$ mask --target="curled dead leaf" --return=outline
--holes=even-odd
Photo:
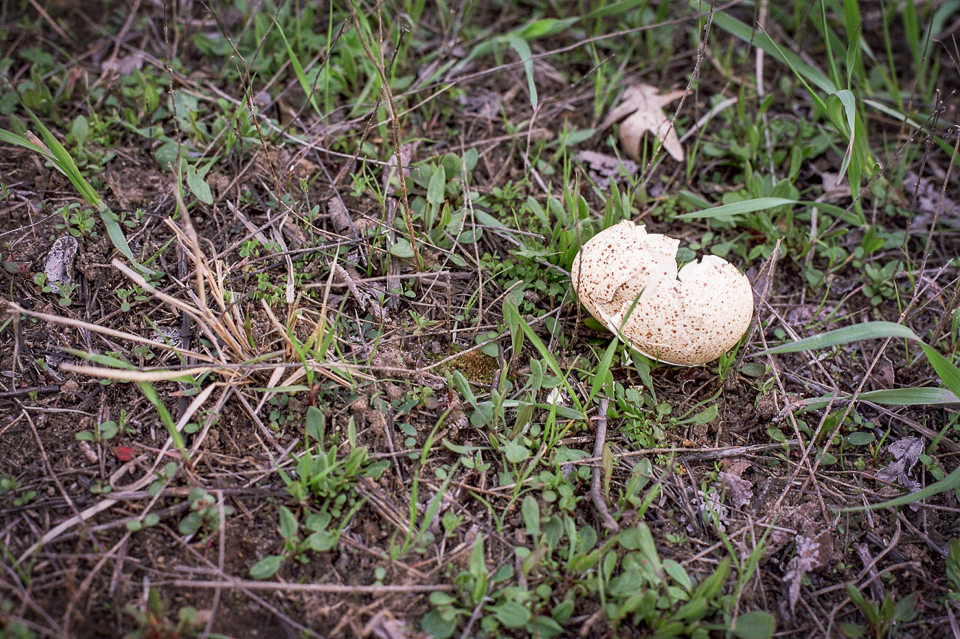
[[[78,248],[78,242],[72,235],[65,235],[54,242],[48,255],[45,264],[44,272],[46,276],[46,282],[54,293],[60,293],[60,285],[69,285],[73,280],[72,274],[74,257]]]
[[[644,133],[649,132],[655,134],[665,150],[678,162],[684,160],[684,152],[674,127],[662,108],[683,96],[684,91],[678,90],[661,96],[657,88],[641,83],[629,87],[624,91],[619,105],[610,112],[599,128],[600,132],[623,118],[620,128],[620,141],[624,151],[635,160],[640,160],[640,141]]]
[[[782,580],[789,585],[788,594],[791,613],[795,610],[796,604],[799,599],[802,579],[806,573],[821,570],[827,567],[832,559],[833,553],[833,540],[829,530],[825,530],[813,538],[798,535],[796,539],[796,554],[787,565],[787,569]]]
[[[753,483],[741,477],[741,473],[749,466],[748,462],[738,460],[725,465],[727,469],[719,473],[719,479],[724,483],[727,488],[727,496],[734,507],[741,508],[749,504],[754,494],[752,490]]]

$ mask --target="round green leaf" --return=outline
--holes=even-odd
[[[513,629],[522,628],[531,620],[531,612],[521,605],[511,601],[509,601],[495,607],[494,613],[497,618],[505,627]]]
[[[855,432],[848,435],[846,439],[848,443],[854,446],[863,446],[872,443],[876,440],[875,434],[871,432]]]
[[[394,256],[405,259],[409,259],[414,257],[414,251],[409,241],[405,238],[399,238],[395,244],[390,248],[389,253]]]
[[[279,569],[284,558],[284,555],[270,555],[261,560],[251,567],[249,573],[252,578],[260,580],[272,577]]]
[[[739,616],[736,621],[736,625],[732,630],[734,636],[740,639],[767,639],[771,637],[776,628],[776,620],[774,616],[767,612],[757,610]]]
[[[193,194],[202,202],[209,205],[213,204],[213,198],[211,190],[209,186],[201,175],[199,174],[194,166],[188,164],[187,171],[187,184]]]

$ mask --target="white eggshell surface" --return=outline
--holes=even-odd
[[[650,234],[630,221],[624,221],[601,232],[589,240],[574,259],[571,271],[572,283],[581,301],[594,317],[640,352],[659,361],[676,365],[693,366],[712,361],[734,346],[748,329],[753,313],[753,294],[748,280],[732,265],[721,258],[710,255],[686,265],[677,273],[676,257],[679,241],[664,235]]]

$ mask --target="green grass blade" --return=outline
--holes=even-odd
[[[512,319],[521,329],[526,336],[531,342],[554,373],[560,380],[571,399],[576,405],[578,411],[582,411],[582,406],[577,395],[568,382],[564,373],[560,368],[553,353],[546,347],[538,336],[520,314],[518,309],[515,304],[504,302],[503,309],[505,319],[508,313],[512,315]]]
[[[538,105],[538,96],[534,78],[534,74],[532,58],[532,53],[528,44],[525,40],[516,35],[511,34],[505,36],[505,40],[515,51],[522,61],[528,85],[528,90],[532,107],[536,109]]]
[[[902,325],[890,322],[870,322],[838,329],[789,343],[759,352],[754,356],[783,353],[791,353],[826,348],[857,341],[891,337],[909,339],[919,341],[919,339],[913,331]]]
[[[144,395],[156,409],[161,421],[165,426],[174,444],[180,453],[184,461],[189,460],[189,454],[186,449],[182,434],[177,430],[176,425],[171,415],[164,405],[153,385],[149,382],[137,382],[137,383]]]
[[[35,114],[28,110],[28,112],[42,136],[47,150],[31,142],[26,138],[5,130],[0,130],[0,141],[20,146],[38,153],[47,159],[53,166],[67,177],[86,202],[97,208],[113,246],[130,261],[132,265],[145,274],[152,275],[154,271],[140,264],[131,251],[121,227],[111,210],[106,207],[93,187],[83,176],[70,154]]]
[[[861,393],[857,399],[883,405],[905,406],[910,405],[941,405],[960,404],[960,398],[949,390],[940,388],[905,388],[901,389],[885,389]],[[843,401],[852,399],[852,396],[842,396],[827,395],[816,398],[809,398],[801,401],[805,407],[812,410],[824,408],[828,405],[832,399]]]
[[[61,348],[62,351],[76,357],[105,366],[125,370],[138,370],[136,366],[127,362],[111,356],[103,354],[97,354],[75,349],[65,348]]]
[[[854,95],[851,91],[845,89],[832,94],[828,100],[828,106],[834,96],[840,101],[847,126],[847,130],[849,137],[849,143],[843,159],[839,173],[838,181],[844,177],[853,155],[856,138],[856,99]],[[833,117],[839,120],[839,114]]]
[[[819,70],[803,61],[796,55],[791,52],[781,50],[771,38],[764,33],[758,33],[746,24],[722,12],[714,13],[714,24],[725,31],[747,43],[751,43],[775,59],[787,65],[798,75],[816,86],[824,92],[829,94],[837,90],[837,86]],[[690,2],[698,7],[702,7],[703,11],[708,10],[708,5],[702,5],[698,2]]]
[[[274,23],[286,47],[289,59],[303,91],[307,95],[311,105],[318,116],[323,117],[323,113],[319,108],[315,100],[314,89],[311,85],[300,62],[288,41],[280,24],[274,18]]]
[[[619,341],[614,338],[607,348],[594,376],[594,378],[589,399],[592,401],[601,390],[608,376],[610,367],[614,356],[616,352]]]
[[[103,222],[111,242],[116,249],[130,261],[131,265],[144,274],[151,275],[155,273],[153,270],[139,263],[132,252],[126,240],[125,235],[119,223],[110,209],[101,203],[98,207],[100,217]]]
[[[607,6],[596,9],[585,16],[584,20],[593,20],[602,18],[611,15],[619,15],[631,10],[638,6],[647,4],[648,0],[623,0]]]
[[[831,80],[835,86],[839,86],[840,81],[835,58],[833,54],[831,38],[833,35],[827,22],[825,4],[823,0],[818,3],[820,7],[822,31],[824,38],[824,42],[826,49],[826,56],[829,66]]]
[[[53,163],[55,159],[54,156],[47,150],[31,142],[25,137],[7,130],[0,129],[0,142],[23,147],[35,152],[45,157]],[[59,170],[59,167],[55,167]]]
[[[49,150],[49,154],[45,154],[54,164],[71,182],[84,199],[93,206],[100,207],[100,197],[89,183],[83,177],[70,154],[33,112],[28,110],[29,115],[40,132],[43,139]]]
[[[948,389],[956,396],[960,397],[960,369],[949,360],[942,355],[935,349],[922,342],[921,341],[920,345],[932,366]]]
[[[723,205],[705,210],[688,213],[677,216],[677,219],[707,219],[751,213],[766,210],[780,206],[798,204],[798,200],[770,197],[764,197]]]
[[[844,509],[840,512],[860,511],[866,509],[874,510],[883,508],[898,507],[911,504],[928,498],[960,487],[960,468],[957,468],[943,479],[920,490],[885,502],[852,508]]]

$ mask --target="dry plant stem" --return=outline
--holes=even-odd
[[[67,606],[62,619],[62,623],[65,631],[69,632],[70,621],[76,604],[83,595],[90,587],[93,580],[103,567],[109,560],[129,539],[132,533],[127,531],[120,540],[108,551],[100,556],[95,566],[91,569],[75,592],[73,593]]]
[[[404,213],[410,243],[413,249],[416,268],[420,269],[423,263],[420,256],[416,241],[406,183],[403,173],[404,166],[401,154],[402,139],[399,119],[382,55],[374,55],[365,39],[361,37],[359,41],[367,56],[373,63],[381,80],[381,85],[389,113],[390,121],[395,144],[394,151],[397,167],[396,167]],[[361,28],[354,4],[350,2],[350,9],[357,32],[363,33]],[[392,59],[396,60],[396,49]]]
[[[45,394],[57,393],[61,391],[61,386],[48,385],[46,386],[40,386],[17,389],[6,391],[0,391],[0,399],[8,399],[25,395],[28,395],[32,393]]]
[[[756,47],[756,61],[755,65],[756,73],[756,86],[758,102],[758,107],[763,103],[765,95],[764,78],[763,73],[764,69],[765,51],[760,47]],[[761,115],[764,129],[765,141],[768,154],[769,168],[770,173],[776,182],[776,175],[773,160],[774,156],[771,139],[768,115],[765,109]],[[757,23],[761,31],[765,28],[768,10],[768,4],[767,0],[760,0],[758,10]]]
[[[771,512],[779,512],[781,505],[788,494],[793,483],[800,471],[805,466],[809,472],[808,479],[813,478],[817,489],[817,494],[825,521],[830,521],[830,513],[825,503],[814,474],[816,469],[810,467],[809,454],[813,447],[825,419],[821,421],[817,434],[813,437],[808,445],[803,445],[803,438],[792,410],[787,410],[787,416],[793,429],[796,440],[803,449],[803,453],[796,469],[792,473]],[[774,377],[782,397],[787,398],[787,393],[781,377],[777,363],[772,356],[768,356],[768,361],[774,373]],[[765,349],[767,347],[766,340],[762,331],[761,338]],[[804,490],[806,485],[805,481]]]
[[[613,532],[619,531],[619,525],[611,515],[601,491],[601,477],[603,470],[600,466],[595,466],[592,470],[591,487],[590,492],[591,498],[601,517],[604,527]],[[596,435],[594,449],[594,457],[601,458],[604,449],[607,425],[606,415],[609,401],[606,397],[599,401],[598,415],[595,419],[596,423]]]
[[[876,601],[882,601],[884,597],[884,591],[882,585],[875,581],[879,574],[875,567],[879,556],[875,559],[871,557],[869,549],[866,544],[860,543],[854,543],[853,548],[863,564],[864,568],[861,572],[862,575],[869,575],[871,579],[870,590],[872,598]]]
[[[262,607],[278,617],[282,621],[289,624],[300,632],[302,637],[315,637],[323,639],[322,636],[295,621],[264,599],[253,593],[249,588],[245,587],[246,582],[234,579],[222,571],[206,557],[184,542],[178,535],[171,533],[172,538],[199,561],[205,564],[217,574],[222,579],[220,587],[234,588],[238,590]],[[215,582],[196,582],[188,580],[181,580],[183,585],[179,587],[217,587]]]
[[[223,491],[216,491],[218,507],[218,518],[219,522],[218,531],[218,570],[222,573],[224,570],[225,550],[225,531],[226,525],[224,507]],[[199,639],[208,639],[214,623],[216,619],[216,614],[219,606],[222,589],[217,587],[214,592],[213,600],[209,610],[211,610],[209,618]]]
[[[17,559],[17,563],[21,564],[44,545],[59,537],[62,533],[79,523],[85,526],[87,520],[119,503],[120,499],[112,498],[107,498],[81,512],[61,523],[43,535]],[[155,480],[155,471],[166,457],[168,451],[173,444],[173,438],[168,436],[151,467],[140,479],[119,489],[123,491],[136,491],[146,487]],[[215,385],[211,385],[195,398],[186,412],[176,426],[180,432],[191,416],[208,397]],[[113,479],[120,476],[138,460],[126,463],[115,472],[111,479],[110,486],[115,488]],[[145,515],[159,498],[159,493],[152,498],[144,510],[141,516]]]
[[[955,604],[957,603],[948,599],[945,603],[945,607],[948,615],[951,631],[954,639],[960,639],[960,627],[952,609]]]
[[[360,241],[361,237],[355,225],[352,215],[349,215],[349,210],[342,198],[339,188],[339,182],[333,178],[319,154],[314,150],[318,164],[321,168],[330,185],[335,197],[346,212],[348,211],[347,219],[349,223],[352,239],[358,240],[357,246],[362,264],[367,264],[368,260],[367,251],[364,242]],[[364,131],[356,150],[357,156],[360,153],[367,131]]]
[[[960,151],[960,127],[954,127],[954,133],[956,140],[952,155],[943,182],[939,199],[930,227],[925,245],[926,249],[924,252],[919,271],[922,274],[926,266],[933,244],[933,237],[936,226],[944,206],[945,194],[947,186],[950,182],[951,173],[956,165],[958,151]],[[918,299],[922,282],[922,278],[918,277],[914,293],[914,300]]]
[[[734,373],[728,378],[726,384],[729,389],[733,385],[747,352],[747,346],[757,333],[760,324],[759,319],[761,309],[767,302],[770,293],[783,238],[779,238],[770,257],[761,268],[757,276],[756,282],[766,274],[766,278],[763,282],[763,289],[755,306],[753,317],[745,339],[742,340],[739,354],[736,361],[731,369]],[[753,290],[756,297],[756,289]]]
[[[931,341],[931,345],[936,345],[944,334],[948,326],[951,322],[960,304],[960,280],[954,280],[954,291],[950,302],[945,306],[944,311],[938,324],[933,333]]]
[[[795,439],[773,444],[760,444],[744,446],[694,449],[684,448],[655,448],[612,454],[613,459],[625,459],[642,456],[679,454],[689,461],[696,460],[716,460],[739,456],[764,452],[799,445],[799,441]],[[602,457],[596,456],[577,460],[566,462],[571,465],[584,465],[596,463],[602,461]]]
[[[0,581],[6,590],[8,589],[21,600],[23,606],[37,613],[49,625],[46,629],[38,625],[34,626],[37,631],[41,631],[51,635],[60,637],[63,639],[74,639],[70,635],[65,632],[46,610],[35,602],[29,590],[25,588],[18,573],[5,563],[0,563],[0,568],[7,572],[7,581]]]
[[[310,584],[256,581],[233,579],[224,574],[227,579],[216,581],[196,581],[176,579],[168,583],[173,586],[180,588],[198,588],[202,589],[217,588],[226,588],[269,591],[322,593],[337,594],[360,594],[429,593],[435,591],[450,591],[455,589],[454,584],[420,584],[398,585],[363,585],[355,586],[336,584]]]
[[[694,85],[699,77],[699,69],[704,58],[712,24],[715,8],[715,0],[710,7],[702,33],[702,38],[699,45],[695,64],[688,83],[684,90],[674,114],[664,135],[675,129],[675,121],[679,116],[687,97],[694,89]],[[653,164],[663,155],[664,146],[660,143],[655,154],[650,160],[642,173],[644,177],[641,188],[645,188],[648,181],[652,175]]]
[[[13,314],[23,314],[47,322],[64,325],[99,333],[113,337],[117,339],[128,340],[177,353],[186,357],[195,357],[199,360],[212,363],[218,362],[206,354],[189,351],[169,346],[162,342],[157,342],[132,334],[65,317],[40,313],[24,309],[16,303],[8,302],[8,307]]]

